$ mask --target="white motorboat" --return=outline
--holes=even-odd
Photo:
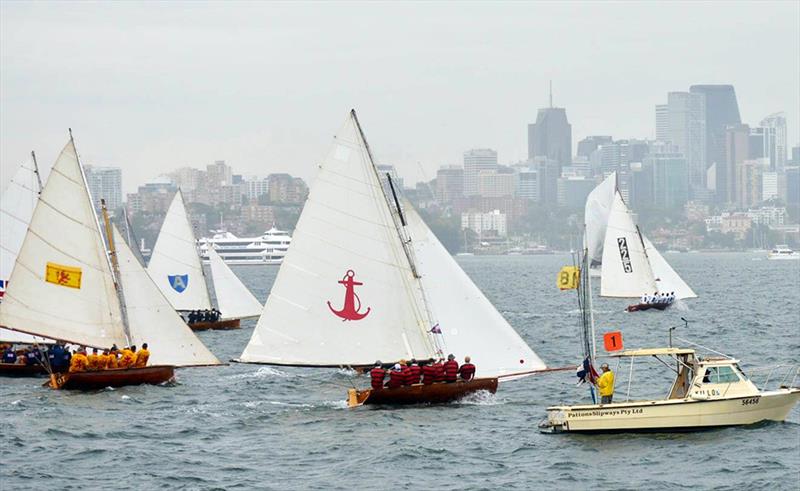
[[[677,372],[666,398],[630,401],[630,374],[626,401],[603,404],[567,405],[548,407],[546,419],[538,426],[545,432],[617,432],[640,431],[686,431],[728,426],[747,425],[765,421],[783,421],[800,397],[800,388],[794,386],[798,375],[797,367],[782,366],[784,375],[773,390],[767,390],[770,372],[761,389],[740,369],[738,360],[726,356],[698,357],[694,349],[674,348],[658,348],[622,351],[610,357],[620,359],[630,359],[631,375],[634,359],[655,358]]]
[[[794,251],[786,245],[776,245],[768,254],[768,260],[796,260],[800,259],[800,251]]]
[[[213,247],[227,265],[257,265],[261,264],[276,265],[281,264],[292,240],[288,232],[279,230],[272,227],[259,237],[241,238],[229,232],[223,231],[217,232],[211,238],[206,237],[199,239],[198,244],[203,262],[209,263],[208,249]]]

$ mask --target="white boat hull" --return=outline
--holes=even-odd
[[[250,259],[248,260],[240,260],[227,258],[223,258],[225,264],[230,265],[279,265],[283,262],[283,258],[277,259],[255,260]],[[210,264],[210,262],[207,258],[203,258],[203,264],[206,265]]]
[[[541,425],[542,431],[561,432],[614,432],[637,431],[686,431],[717,427],[747,425],[765,421],[783,421],[800,397],[800,388],[783,388],[773,391],[763,392],[759,395],[711,400],[677,399],[596,405],[562,406],[548,408],[546,421]]]

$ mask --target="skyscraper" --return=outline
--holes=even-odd
[[[452,202],[455,199],[463,197],[464,193],[464,169],[459,166],[447,166],[438,168],[436,179],[436,199],[440,204]]]
[[[105,167],[85,166],[85,171],[87,183],[96,209],[100,210],[100,200],[104,198],[108,210],[112,213],[122,204],[122,187],[121,183],[122,173],[121,169],[117,167]]]
[[[668,141],[677,147],[678,151],[684,155],[688,169],[688,181],[691,189],[705,188],[706,170],[706,154],[707,148],[706,144],[705,99],[704,95],[685,92],[669,92],[668,96],[667,111],[667,138],[662,138],[661,141]]]
[[[612,136],[607,136],[598,135],[596,136],[589,136],[578,142],[576,155],[581,157],[590,158],[592,154],[600,145],[604,145],[612,143]]]
[[[718,203],[730,203],[736,201],[738,196],[737,185],[737,169],[744,161],[749,159],[750,151],[749,152],[750,129],[748,125],[742,124],[728,126],[725,133],[725,159],[722,165],[716,165],[716,194]]]
[[[528,156],[529,160],[539,157],[545,157],[558,163],[560,167],[571,164],[571,151],[572,139],[571,126],[568,121],[564,108],[551,107],[538,109],[536,124],[528,124]]]
[[[725,133],[728,126],[742,123],[741,122],[735,91],[733,85],[691,85],[690,93],[703,95],[705,99],[705,133],[706,155],[707,165],[725,162],[726,148],[725,150],[726,140]]]
[[[669,132],[669,107],[666,103],[661,105],[656,105],[655,110],[656,140],[661,141],[667,141],[670,139]]]
[[[497,169],[497,151],[490,149],[472,149],[464,153],[464,194],[466,197],[479,195],[478,178],[480,172],[486,170],[492,171]]]
[[[788,146],[785,114],[781,112],[769,115],[760,122],[760,126],[763,130],[765,134],[769,135],[769,140],[765,139],[770,153],[762,157],[770,159],[770,170],[779,172],[783,172],[787,161],[787,150]]]

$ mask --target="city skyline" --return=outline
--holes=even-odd
[[[202,165],[223,158],[246,174],[290,173],[310,180],[331,136],[351,106],[358,110],[378,162],[393,164],[408,182],[431,180],[440,165],[456,165],[468,148],[496,148],[501,164],[524,160],[527,155],[527,125],[535,122],[538,109],[548,106],[548,81],[554,80],[554,106],[567,108],[575,154],[577,142],[588,135],[612,135],[615,139],[655,137],[653,106],[663,103],[664,94],[698,84],[729,83],[736,87],[742,121],[754,125],[771,113],[786,111],[789,147],[798,143],[798,105],[797,4],[732,5],[719,10],[712,4],[692,5],[692,16],[679,6],[615,6],[473,5],[455,12],[442,3],[421,9],[428,21],[419,23],[415,10],[394,6],[365,8],[365,31],[355,34],[344,8],[319,7],[338,27],[311,24],[302,28],[276,25],[305,14],[301,7],[222,9],[156,7],[163,20],[144,31],[135,23],[151,16],[151,9],[135,4],[124,7],[3,3],[2,10],[0,150],[1,185],[7,184],[11,170],[34,148],[41,162],[51,162],[66,140],[66,128],[72,126],[85,163],[124,168],[126,193],[167,169]],[[552,16],[568,16],[575,28],[565,32],[547,24]],[[586,50],[590,39],[614,32],[621,39]],[[333,52],[322,44],[336,34],[349,52]],[[108,46],[94,48],[93,33],[109,35]],[[472,40],[469,28],[480,20],[480,37]],[[626,22],[619,9],[636,14],[637,23]],[[741,37],[720,36],[737,24]],[[80,17],[80,31],[62,20]],[[505,55],[483,60],[487,48]],[[399,51],[390,39],[408,39]],[[161,54],[158,47],[169,39],[172,47]],[[452,61],[441,66],[437,61],[445,52]],[[320,36],[308,35],[318,27]]]

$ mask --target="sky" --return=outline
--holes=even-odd
[[[287,172],[310,180],[350,108],[355,108],[377,161],[395,165],[407,184],[433,178],[439,165],[461,165],[464,150],[489,147],[498,150],[500,163],[512,163],[527,158],[527,124],[535,121],[537,109],[548,105],[548,82],[552,79],[555,105],[566,108],[573,132],[573,146],[586,135],[603,134],[621,138],[654,138],[654,105],[665,102],[668,91],[686,91],[691,84],[729,83],[735,86],[743,122],[756,125],[766,114],[786,111],[790,148],[800,140],[800,2],[525,2],[369,3],[179,2],[35,3],[0,0],[0,183],[4,188],[17,166],[35,149],[39,162],[49,166],[68,139],[67,128],[72,128],[84,164],[121,166],[126,193],[160,174],[183,166],[204,167],[216,160],[226,160],[238,174],[265,176],[273,172]]]

